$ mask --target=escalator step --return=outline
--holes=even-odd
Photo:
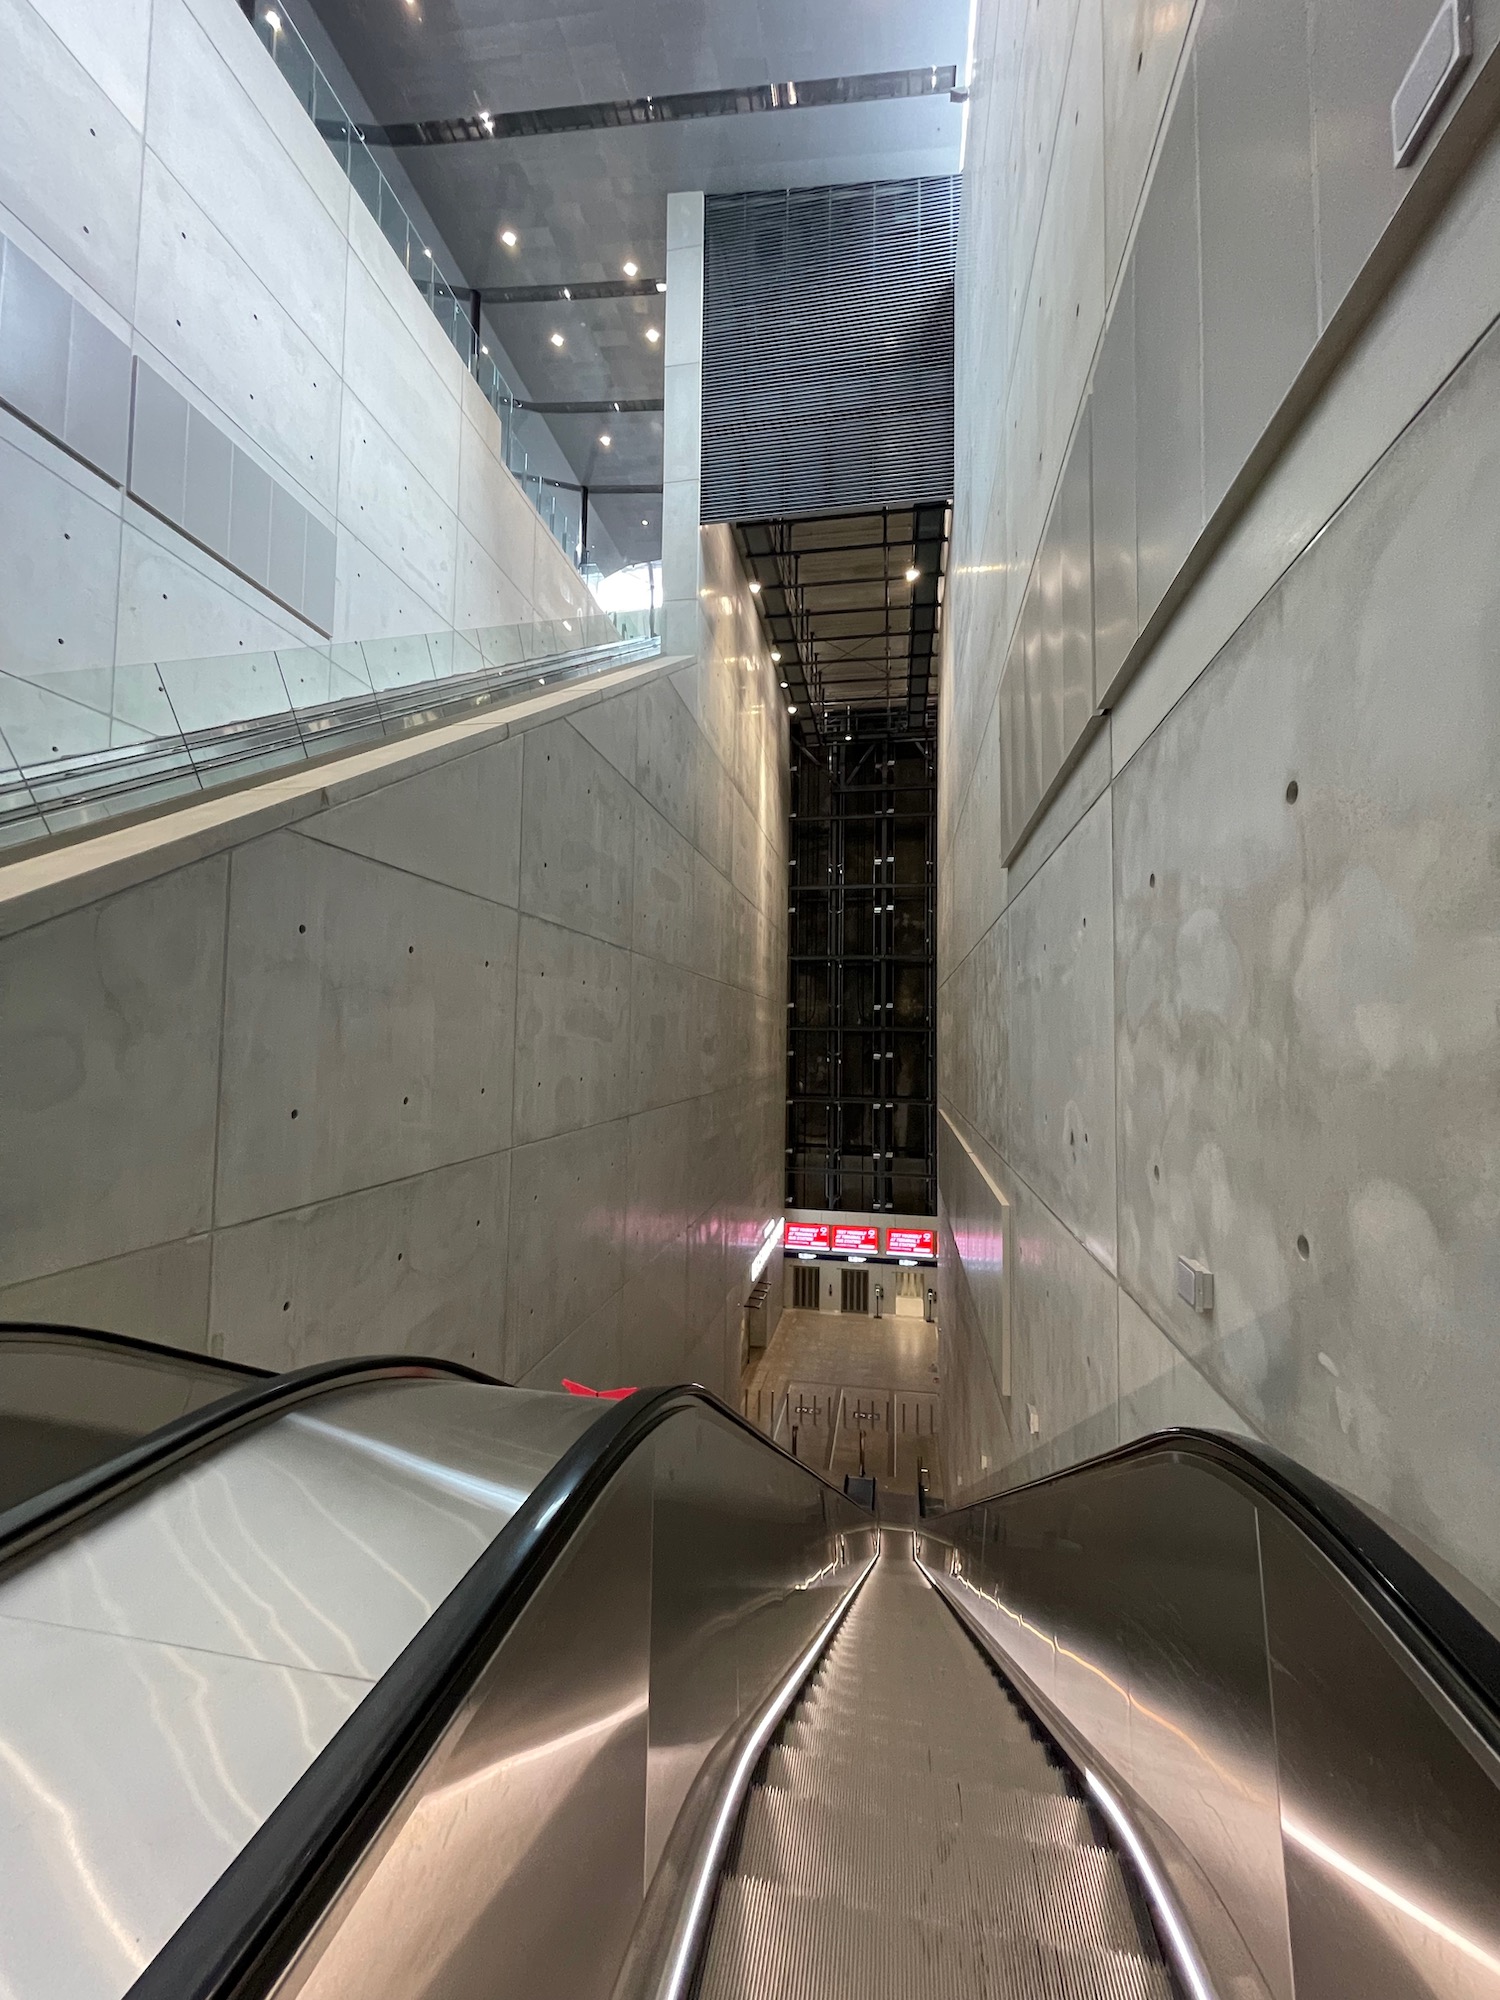
[[[771,1783],[780,1782],[798,1770],[803,1759],[812,1761],[842,1782],[844,1772],[879,1770],[886,1774],[888,1798],[891,1784],[923,1778],[1019,1785],[1031,1791],[1065,1793],[1071,1789],[1066,1774],[1037,1746],[1030,1746],[1026,1755],[1008,1759],[995,1746],[972,1747],[966,1756],[963,1746],[936,1742],[917,1733],[881,1744],[805,1738],[775,1745],[770,1752],[766,1775]]]
[[[927,1776],[903,1779],[899,1795],[900,1806],[918,1823],[933,1830],[963,1825],[982,1833],[1011,1836],[1036,1845],[1090,1845],[1099,1838],[1086,1804],[1064,1791],[1054,1793],[965,1778]],[[805,1752],[776,1758],[774,1751],[764,1782],[765,1789],[821,1803],[829,1798],[829,1774],[821,1761]],[[848,1812],[881,1816],[892,1811],[893,1789],[889,1776],[872,1757],[865,1768],[850,1768],[840,1776],[839,1799]]]
[[[700,2000],[925,2000],[1170,2000],[1171,1988],[1164,1969],[1138,1955],[1086,1947],[1060,1950],[1029,1938],[958,1929],[892,1913],[855,1911],[834,1903],[797,1897],[778,1885],[733,1876],[723,1882],[698,1992]]]
[[[962,1828],[933,1833],[898,1812],[854,1821],[834,1808],[812,1808],[784,1796],[757,1790],[749,1801],[732,1870],[811,1899],[821,1896],[859,1912],[896,1914],[981,1933],[1034,1938],[1062,1950],[1085,1939],[1116,1949],[1139,1950],[1139,1928],[1112,1852],[1103,1848],[1035,1847]]]

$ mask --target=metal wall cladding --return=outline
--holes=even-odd
[[[1122,273],[1047,527],[1036,555],[1002,683],[1003,848],[1011,860],[1090,733],[1090,718],[1113,702],[1136,663],[1131,653],[1255,450],[1413,181],[1391,166],[1390,99],[1432,22],[1432,0],[1394,0],[1373,11],[1361,0],[1203,0],[1181,83],[1161,136],[1134,246]]]
[[[335,574],[335,534],[182,395],[95,316],[12,242],[0,235],[0,401],[86,464],[327,634],[333,627]]]
[[[12,242],[0,236],[0,400],[118,486],[124,480],[129,412],[129,348]]]
[[[702,518],[709,521],[762,519],[949,499],[953,489],[954,279],[960,184],[957,177],[930,178],[713,198],[707,200],[703,366]]]
[[[336,541],[332,531],[145,361],[136,357],[127,490],[134,497],[326,634],[333,628]]]

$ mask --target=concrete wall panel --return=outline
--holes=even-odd
[[[142,190],[140,302],[137,317],[138,331],[298,487],[331,512],[339,498],[340,380],[335,367],[169,172],[148,152]]]
[[[1500,349],[1490,340],[1373,474],[1360,505],[1330,527],[1129,767],[1117,786],[1123,1278],[1219,1390],[1289,1450],[1399,1517],[1493,1590],[1500,1582],[1482,1525],[1494,1506],[1487,1450],[1475,1425],[1495,1385],[1471,1331],[1484,1323],[1497,1272],[1481,1194],[1495,1174],[1496,1135],[1474,1108],[1494,1101],[1497,934],[1494,680],[1475,637],[1495,618],[1493,573],[1478,549],[1499,493],[1494,415]],[[1175,1300],[1169,1259],[1194,1254],[1216,1271],[1216,1311],[1205,1322]],[[1417,656],[1444,661],[1444,700],[1409,671]]]
[[[705,1080],[697,1038],[717,1030],[716,997],[725,990],[714,980],[703,980],[677,966],[655,958],[631,954],[629,1110],[633,1112],[657,1108],[711,1089],[718,1063],[710,1062]]]
[[[457,519],[442,493],[452,491],[456,480],[450,479],[445,486],[434,485],[362,402],[347,389],[343,399],[339,482],[341,511],[357,528],[362,540],[430,609],[430,631],[452,623],[457,561]]]
[[[137,131],[144,127],[152,0],[120,0],[104,10],[85,0],[33,0],[35,10]]]
[[[519,883],[522,744],[515,737],[315,815],[301,825],[302,833],[425,879],[515,908]]]
[[[37,439],[35,456],[0,437],[0,601],[3,605],[3,662],[5,670],[57,689],[73,687],[81,698],[108,711],[115,600],[118,590],[120,551],[119,502],[102,482],[76,471],[70,477],[60,452],[50,467],[42,458],[48,449]]]
[[[279,144],[266,144],[265,116],[184,0],[153,0],[149,147],[163,171],[191,194],[200,211],[323,360],[326,374],[340,367],[344,347],[345,211],[330,211],[316,186],[328,178],[322,161],[309,181],[306,153],[294,158]],[[264,52],[246,50],[246,67],[270,66]],[[228,297],[242,298],[238,283]]]
[[[645,809],[610,764],[567,723],[553,723],[527,732],[524,742],[520,908],[621,946],[631,943],[633,858],[633,811]]]
[[[317,640],[312,629],[236,578],[215,561],[127,504],[120,554],[120,592],[117,657],[121,663],[221,659],[235,651],[266,652],[287,644],[302,646]]]
[[[6,1143],[0,1154],[0,1283],[10,1284],[87,1264],[207,1229],[210,1222],[227,864],[214,858],[0,942],[0,1019],[4,1024],[0,1087]]]
[[[140,132],[27,0],[0,0],[0,44],[7,56],[0,68],[0,128],[7,136],[0,154],[0,203],[47,244],[103,301],[128,318],[135,302],[135,250],[138,227],[142,145]]]
[[[518,1381],[579,1326],[619,1294],[624,1285],[624,1213],[619,1194],[627,1172],[628,1137],[624,1121],[578,1130],[516,1149],[513,1157],[511,1242],[508,1272],[504,1375]]]
[[[139,1338],[195,1350],[208,1349],[211,1237],[205,1233],[0,1289],[0,1320],[105,1328]]]
[[[1114,985],[1110,806],[1101,799],[1009,907],[1009,1083],[1008,1156],[1033,1187],[1104,1263],[1113,1265],[1115,1250],[1114,1074],[1113,1045]]]
[[[408,1352],[461,1361],[501,1373],[511,1156],[501,1153],[218,1231],[213,1248],[211,1335],[213,1350],[276,1369],[289,1369],[354,1353]]]
[[[516,919],[508,910],[287,832],[258,841],[235,856],[225,986],[225,1063],[218,1166],[217,1218],[223,1223],[292,1207],[502,1149],[510,1143]]]
[[[685,969],[694,959],[694,927],[693,912],[694,860],[692,846],[654,808],[637,798],[634,809],[634,843],[635,895],[632,932],[633,949]]]
[[[515,1141],[520,1144],[624,1117],[630,1107],[632,1072],[632,959],[623,949],[529,916],[521,919],[516,1006]]]

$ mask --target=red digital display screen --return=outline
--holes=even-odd
[[[886,1249],[888,1255],[936,1258],[937,1254],[936,1232],[931,1231],[891,1228],[886,1231]]]
[[[836,1252],[879,1255],[879,1228],[874,1225],[837,1225],[833,1227],[832,1249]]]
[[[830,1247],[831,1230],[829,1225],[822,1225],[787,1221],[784,1246],[787,1251],[828,1251]]]

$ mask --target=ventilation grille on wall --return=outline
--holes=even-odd
[[[954,279],[959,183],[953,176],[850,186],[709,198],[705,211],[702,517],[733,521],[948,499],[953,485]]]

